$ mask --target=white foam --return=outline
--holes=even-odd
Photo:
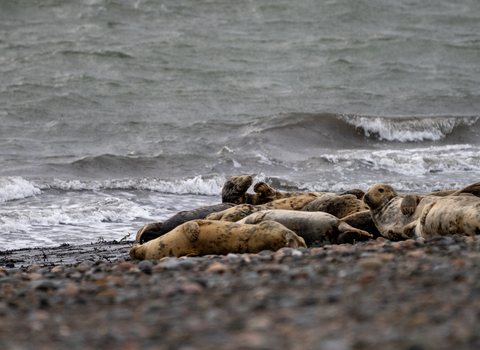
[[[41,193],[40,189],[30,182],[20,177],[6,177],[4,178],[0,178],[0,202],[3,202],[12,200],[25,198],[37,195]]]
[[[436,117],[402,118],[367,117],[359,116],[349,116],[346,115],[338,117],[343,121],[358,128],[362,129],[367,137],[377,135],[380,140],[407,142],[430,140],[440,140],[453,131],[456,127],[464,125],[468,126],[472,125],[478,121],[480,117]]]
[[[29,231],[33,227],[49,227],[57,225],[66,225],[87,226],[92,223],[109,222],[126,222],[131,221],[138,217],[148,218],[152,217],[149,212],[137,204],[125,199],[110,198],[77,204],[73,204],[43,208],[29,207],[26,208],[18,207],[13,210],[11,208],[0,210],[0,231],[6,233]]]
[[[394,173],[412,176],[421,176],[433,173],[444,172],[473,171],[480,171],[480,148],[469,145],[450,145],[446,146],[397,150],[343,150],[339,151],[335,154],[325,154],[321,156],[330,162],[340,164],[342,168],[347,168],[355,162],[361,164],[374,170],[385,170]]]
[[[134,179],[123,179],[99,181],[65,180],[55,179],[52,181],[44,183],[38,183],[37,186],[43,189],[58,189],[68,191],[115,189],[142,190],[149,190],[163,193],[176,194],[216,195],[220,193],[226,178],[222,176],[217,176],[210,178],[205,178],[199,175],[192,178],[188,178],[168,180],[154,178]]]

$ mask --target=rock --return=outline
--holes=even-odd
[[[369,257],[367,258],[363,258],[358,261],[357,264],[358,267],[364,269],[378,270],[382,268],[383,264],[382,260],[377,257]]]
[[[210,273],[224,273],[229,270],[228,266],[225,265],[221,263],[214,263],[207,268],[205,272]]]

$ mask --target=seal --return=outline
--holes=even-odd
[[[263,250],[275,251],[284,247],[306,247],[304,240],[278,222],[266,221],[258,225],[250,225],[227,222],[204,220],[194,220],[185,223],[164,235],[148,242],[131,248],[129,254],[133,260],[156,260],[165,257],[198,256],[213,254],[224,255],[231,253],[241,254],[246,253],[257,253]]]
[[[254,213],[237,222],[241,224],[256,224],[268,221],[274,221],[280,223],[304,239],[308,247],[313,246],[322,246],[326,244],[353,243],[356,240],[365,240],[374,236],[365,231],[360,230],[351,226],[332,215],[324,212],[310,212],[286,210],[267,210]]]
[[[252,184],[253,178],[248,175],[240,175],[238,176],[233,176],[228,180],[225,183],[222,189],[222,202],[224,203],[245,204],[258,205],[270,202],[275,200],[300,195],[298,194],[305,194],[301,192],[280,192],[275,190],[264,182],[257,182],[253,188],[254,194],[247,193],[247,191]]]
[[[369,206],[372,219],[381,235],[391,240],[398,240],[411,238],[413,227],[407,225],[411,224],[422,216],[423,211],[426,206],[435,201],[444,198],[455,198],[466,197],[479,198],[475,195],[480,193],[480,183],[476,183],[466,187],[463,189],[452,192],[446,196],[430,195],[408,194],[401,196],[390,186],[386,184],[378,184],[370,188],[364,196],[364,202]]]
[[[368,211],[369,209],[368,205],[365,204],[363,200],[358,199],[357,195],[349,194],[325,194],[317,199],[311,202],[301,209],[302,211],[313,212],[323,212],[331,214],[340,219],[341,219],[349,215],[363,211]]]
[[[480,235],[480,198],[470,194],[470,195],[447,196],[440,198],[426,205],[423,209],[419,218],[404,227],[404,234],[411,237],[415,236],[429,239],[436,235],[466,234],[471,236],[476,235]]]
[[[361,211],[347,216],[340,219],[345,222],[351,226],[367,232],[373,235],[374,240],[375,239],[382,236],[378,230],[373,220],[369,209],[368,211]]]
[[[209,214],[227,209],[236,206],[231,203],[222,203],[217,205],[204,206],[188,211],[183,211],[179,212],[163,222],[150,223],[143,226],[137,233],[136,238],[134,244],[141,244],[158,237],[169,232],[185,222],[197,219],[203,219]]]
[[[319,197],[316,193],[308,193],[307,194],[303,194],[292,197],[276,200],[271,202],[259,205],[242,204],[219,212],[208,215],[205,219],[208,220],[215,220],[235,222],[238,221],[251,214],[263,210],[271,210],[275,209],[290,210],[301,210],[306,205]]]
[[[378,184],[371,187],[366,193],[364,197],[364,202],[369,206],[372,219],[375,225],[382,236],[390,240],[401,240],[411,238],[404,233],[404,227],[420,217],[421,212],[425,206],[439,198],[434,196],[408,195],[404,197],[399,196],[397,192],[390,185],[384,184]]]
[[[263,204],[280,199],[294,197],[300,195],[312,193],[319,194],[330,194],[334,195],[334,193],[324,192],[300,192],[296,191],[288,192],[283,192],[277,191],[264,182],[257,182],[253,189],[255,194],[246,193],[253,181],[252,177],[248,175],[240,175],[238,176],[233,176],[228,180],[225,183],[222,189],[222,203],[246,204],[257,205]],[[352,189],[344,192],[342,194],[354,194],[359,199],[363,199],[364,191],[360,189]]]

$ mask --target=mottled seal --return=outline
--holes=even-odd
[[[305,205],[318,198],[318,195],[313,193],[306,194],[303,194],[293,197],[276,200],[271,202],[259,205],[242,204],[226,210],[208,215],[205,219],[210,220],[215,220],[236,222],[253,213],[263,210],[281,209],[284,210],[301,210]]]
[[[313,212],[323,212],[331,214],[340,219],[349,215],[363,211],[368,211],[369,209],[368,205],[365,204],[363,200],[358,199],[358,197],[352,194],[325,194],[311,202],[301,209],[302,211]]]
[[[480,235],[480,198],[473,195],[460,195],[458,196],[449,196],[440,198],[426,205],[423,209],[419,218],[404,227],[404,234],[410,237],[416,236],[428,239],[436,235],[462,234],[473,235]]]
[[[224,203],[245,204],[258,205],[270,202],[279,199],[295,196],[304,193],[298,192],[280,192],[275,190],[264,182],[257,182],[253,188],[254,194],[247,193],[247,191],[253,182],[253,178],[248,175],[239,175],[237,176],[233,176],[228,180],[225,183],[222,189],[222,202]]]
[[[390,185],[384,184],[377,184],[369,189],[364,196],[364,202],[369,206],[372,219],[382,236],[391,240],[398,240],[411,238],[404,233],[405,226],[418,218],[424,206],[439,198],[434,196],[415,196],[415,207],[411,202],[412,196],[407,196],[404,204],[404,197],[399,196],[397,192]]]
[[[297,191],[283,192],[275,190],[264,182],[257,182],[254,186],[253,190],[255,194],[246,193],[253,182],[252,176],[246,175],[240,175],[238,176],[233,176],[228,180],[225,183],[222,189],[222,202],[226,203],[259,205],[280,199],[294,197],[300,195],[313,193],[318,194],[333,194],[335,193],[323,192],[303,192]],[[363,199],[364,191],[360,189],[349,189],[341,194],[353,194],[359,199]]]
[[[350,243],[356,240],[365,240],[374,236],[365,231],[360,230],[351,226],[332,215],[324,212],[310,212],[286,210],[267,210],[254,213],[237,222],[243,224],[256,224],[266,221],[274,221],[280,223],[304,239],[307,246],[320,246],[325,244]]]
[[[271,221],[266,221],[258,225],[250,225],[227,222],[203,220],[194,220],[185,223],[164,235],[141,245],[133,246],[130,251],[130,258],[138,260],[153,260],[165,257],[178,257],[186,255],[196,255],[200,256],[212,254],[223,255],[230,253],[257,253],[263,250],[275,251],[283,247],[306,247],[304,240],[293,232],[279,223]]]
[[[480,183],[476,183],[468,186],[463,189],[455,191],[445,197],[441,197],[434,195],[422,195],[414,194],[398,195],[396,191],[390,186],[386,184],[378,184],[370,188],[364,196],[364,201],[370,208],[372,219],[381,235],[391,240],[407,239],[411,237],[412,233],[412,226],[405,227],[421,217],[424,207],[437,200],[443,198],[452,198],[469,197],[476,198],[475,195],[479,193]]]
[[[203,219],[209,214],[227,209],[236,206],[231,203],[222,203],[217,205],[204,206],[188,211],[181,211],[163,222],[150,223],[143,226],[137,233],[135,241],[135,244],[139,243],[141,244],[158,237],[169,232],[178,226],[188,221],[199,219]]]

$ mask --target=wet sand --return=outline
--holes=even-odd
[[[328,246],[324,248],[297,249],[285,248],[275,252],[266,251],[256,254],[178,258],[165,258],[159,261],[131,262],[127,255],[132,242],[104,242],[79,246],[64,245],[56,248],[0,251],[0,349],[316,349],[334,350],[367,349],[480,349],[480,241],[475,237],[454,236],[450,237],[436,237],[428,241],[421,239],[393,243],[382,238],[353,245]]]

